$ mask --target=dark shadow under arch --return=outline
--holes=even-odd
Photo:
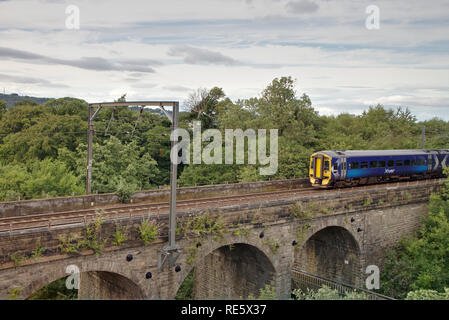
[[[56,299],[71,300],[75,299],[86,300],[140,300],[146,298],[140,287],[131,280],[124,276],[117,273],[104,271],[89,271],[79,273],[79,290],[66,288],[66,282],[67,276],[56,280],[40,288],[32,293],[27,299],[34,300],[51,300]]]
[[[246,298],[250,295],[259,296],[259,290],[267,285],[275,286],[275,281],[276,271],[270,260],[263,251],[252,245],[241,243],[234,243],[236,244],[222,246],[207,255],[195,264],[193,286],[193,297],[196,299],[233,299]]]
[[[360,269],[361,265],[360,258],[360,248],[355,238],[349,231],[342,227],[335,226],[331,226],[320,230],[314,234],[307,240],[300,253],[296,258],[295,266],[299,266],[300,269],[309,273],[329,279],[351,285],[358,285],[360,278]]]

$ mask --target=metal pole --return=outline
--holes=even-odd
[[[422,149],[424,149],[425,145],[425,139],[426,127],[424,126],[422,126]]]
[[[88,120],[88,143],[87,160],[87,164],[86,185],[86,193],[87,195],[91,194],[91,190],[92,168],[92,154],[93,132],[93,121],[92,117],[93,113],[93,106],[89,105]]]
[[[170,178],[171,193],[170,194],[170,204],[169,227],[169,248],[175,248],[176,236],[176,198],[177,176],[177,163],[175,157],[171,157]],[[175,103],[173,106],[172,123],[172,132],[174,132],[177,128],[178,123],[179,103]],[[171,141],[171,151],[173,153],[174,147],[177,141],[173,139]]]

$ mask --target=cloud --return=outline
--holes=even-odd
[[[196,48],[191,46],[184,45],[180,46],[175,46],[170,48],[167,54],[171,56],[184,57],[183,61],[187,64],[200,65],[220,65],[236,67],[242,67],[263,68],[268,69],[281,67],[283,65],[277,64],[258,63],[246,62],[241,60],[237,60],[233,58],[226,56],[219,52],[213,51],[206,49]]]
[[[178,86],[177,85],[173,86],[165,86],[162,88],[170,91],[184,92],[193,91],[192,89],[187,87],[182,86]]]
[[[298,1],[290,1],[286,4],[285,8],[290,12],[295,14],[312,13],[318,11],[319,7],[319,5],[314,2],[307,0],[302,0]]]
[[[228,57],[218,52],[213,51],[206,49],[197,48],[185,45],[180,46],[176,46],[169,48],[168,55],[172,56],[183,57],[185,63],[189,64],[202,65],[214,65],[237,66],[244,64],[230,57]]]
[[[56,84],[44,79],[29,77],[19,76],[4,74],[0,74],[0,81],[13,82],[13,83],[43,85],[48,87],[63,88],[68,88],[68,86],[66,85],[60,84]]]
[[[83,69],[99,71],[126,71],[150,73],[154,73],[156,71],[150,65],[162,65],[162,63],[153,60],[145,59],[138,59],[110,61],[101,57],[83,57],[79,59],[59,59],[20,50],[3,47],[0,47],[0,57],[6,58],[6,59],[21,60],[43,64],[58,65],[63,65],[75,67]]]

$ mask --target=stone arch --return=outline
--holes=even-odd
[[[139,286],[130,279],[120,274],[106,271],[91,271],[89,272],[82,272],[80,275],[80,289],[78,294],[79,299],[84,300],[91,300],[95,299],[108,300],[141,300],[145,298],[145,294]]]
[[[340,226],[327,226],[315,232],[308,237],[299,251],[295,256],[295,268],[305,271],[311,274],[343,283],[356,286],[360,285],[361,267],[361,251],[360,246],[355,236],[345,228]]]
[[[101,300],[118,300],[133,299],[131,300],[145,299],[146,295],[140,285],[130,278],[130,276],[117,270],[110,270],[101,266],[101,264],[96,268],[81,268],[79,275],[79,280],[80,286],[78,292],[78,298],[88,300],[92,299]],[[50,265],[45,273],[41,273],[39,277],[35,279],[27,286],[23,289],[22,297],[29,298],[32,294],[53,282],[70,275],[65,272],[67,264],[56,263]]]
[[[252,239],[244,237],[231,237],[226,240],[219,243],[207,240],[200,246],[196,255],[194,263],[190,264],[186,264],[181,283],[193,268],[195,273],[194,286],[194,295],[195,299],[232,299],[245,298],[250,294],[258,296],[259,290],[267,284],[276,287],[277,285],[278,271],[272,255],[262,244],[261,239]]]

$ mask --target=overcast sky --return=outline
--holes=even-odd
[[[291,76],[297,80],[297,94],[309,94],[315,108],[322,114],[337,114],[343,112],[359,113],[371,105],[380,103],[390,107],[407,106],[421,120],[437,116],[449,121],[449,0],[404,0],[400,1],[328,0],[111,0],[62,1],[57,0],[0,0],[0,88],[8,93],[46,97],[74,96],[90,102],[111,101],[126,93],[128,100],[156,99],[185,101],[190,92],[200,87],[220,86],[232,100],[257,96],[274,77]],[[365,12],[370,4],[379,7],[379,29],[367,29],[366,21],[372,22],[371,13]],[[79,29],[73,29],[73,11],[65,12],[70,4],[79,8],[80,18]]]

